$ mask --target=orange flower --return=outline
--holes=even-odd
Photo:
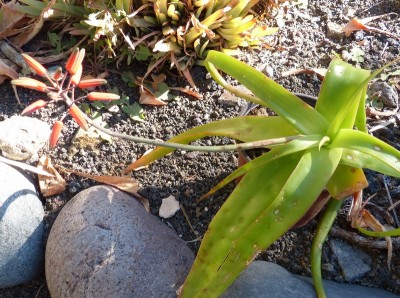
[[[86,79],[88,80],[83,80],[79,82],[79,88],[83,89],[87,88],[91,88],[103,85],[107,83],[107,80],[103,79]]]
[[[37,110],[46,106],[47,104],[48,103],[44,100],[41,99],[34,102],[25,108],[21,113],[21,115],[25,115],[30,114]]]
[[[69,109],[69,112],[70,114],[82,129],[86,130],[88,129],[88,125],[85,119],[84,113],[74,104],[73,103]]]
[[[71,84],[76,85],[78,85],[80,81],[82,74],[83,69],[82,65],[79,65],[78,70],[75,74],[71,76]]]
[[[59,66],[56,71],[55,71],[53,75],[53,79],[57,81],[61,79],[62,79],[63,75],[61,66],[60,68]]]
[[[61,132],[63,127],[63,122],[61,121],[56,121],[53,126],[49,142],[50,149],[53,149],[56,145],[60,136],[61,136]]]
[[[94,101],[99,101],[97,100],[103,101],[112,100],[116,100],[120,99],[120,96],[116,94],[111,93],[99,92],[90,92],[87,97],[88,97],[89,100]]]
[[[43,76],[45,75],[47,71],[45,67],[36,60],[27,54],[21,54],[24,60],[29,66],[32,70],[36,72],[38,75]]]
[[[25,87],[26,88],[35,90],[43,92],[47,92],[48,90],[46,84],[44,84],[44,83],[31,78],[24,77],[20,77],[22,78],[12,80],[11,82],[13,85]]]
[[[82,63],[83,59],[85,55],[85,49],[78,50],[80,49],[76,48],[75,48],[73,52],[71,54],[67,62],[66,67],[66,68],[71,75],[73,75],[78,72],[79,67]]]

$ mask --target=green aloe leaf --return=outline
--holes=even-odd
[[[365,90],[367,85],[363,83],[369,75],[370,71],[357,68],[336,58],[330,64],[319,94],[316,106],[316,110],[320,112],[328,122],[334,121],[340,111],[346,111],[346,118],[341,124],[340,128],[353,128],[360,103],[362,98],[365,99],[365,92],[362,92],[356,96],[353,96],[360,90],[360,86],[363,86]]]
[[[367,168],[381,172],[381,173],[397,177],[400,177],[400,152],[393,147],[375,137],[359,131],[348,129],[341,129],[336,136],[331,145],[332,148],[341,148],[350,150],[352,151],[345,151],[342,159],[342,163],[358,167]]]
[[[247,116],[245,117],[241,117],[217,121],[196,127],[174,137],[169,140],[170,142],[186,144],[199,139],[209,136],[223,136],[232,138],[243,142],[247,142],[257,140],[263,140],[285,136],[295,135],[299,134],[280,117],[269,117]],[[174,151],[174,149],[162,147],[157,147],[151,152],[143,156],[128,167],[124,172],[127,172],[146,165]],[[273,127],[277,129],[267,129],[270,127]]]
[[[250,161],[239,168],[229,175],[214,187],[206,194],[202,198],[206,197],[214,193],[235,179],[258,167],[266,167],[268,163],[284,156],[306,150],[313,147],[317,147],[322,137],[321,135],[311,135],[309,136],[304,136],[283,145],[275,147],[268,152]]]
[[[352,113],[354,113],[354,109],[358,109],[357,115],[353,123],[357,126],[360,131],[365,131],[365,127],[358,127],[358,125],[362,125],[365,121],[365,115],[364,106],[362,107],[360,106],[365,99],[366,88],[367,88],[369,82],[386,68],[400,60],[400,57],[385,65],[368,76],[360,83],[354,92],[352,96],[350,96],[350,100],[342,104],[341,109],[338,110],[335,116],[330,123],[329,128],[327,134],[331,136],[335,135],[340,128],[353,128],[347,126],[352,118]],[[354,74],[358,71],[354,70]],[[348,76],[352,77],[352,73]]]
[[[352,167],[361,168],[359,169],[366,168],[378,172],[382,173],[389,176],[398,177],[399,173],[398,169],[395,167],[388,167],[386,163],[377,162],[374,158],[369,155],[363,153],[355,150],[343,149],[343,153],[341,161],[341,164],[347,165]]]
[[[305,103],[295,95],[257,70],[238,60],[223,53],[215,51],[210,51],[205,61],[205,66],[213,76],[213,66],[221,70],[236,79],[247,88],[254,93],[254,95],[260,99],[264,105],[270,108],[294,127],[302,134],[324,134],[327,130],[328,124],[324,117],[310,106]]]
[[[324,148],[315,148],[308,150],[303,154],[293,154],[271,161],[267,167],[259,167],[247,173],[214,218],[202,242],[198,255],[181,292],[182,297],[216,297],[222,293],[249,263],[254,259],[256,255],[276,240],[300,219],[307,211],[321,192],[338,165],[342,153],[341,149],[328,150]]]

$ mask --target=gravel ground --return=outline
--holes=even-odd
[[[358,63],[362,68],[375,69],[399,56],[400,40],[382,34],[370,32],[358,32],[346,37],[327,37],[328,21],[344,26],[353,15],[359,18],[388,14],[370,25],[400,35],[399,23],[400,1],[342,1],[311,1],[306,8],[290,6],[275,16],[273,24],[284,24],[278,34],[268,41],[274,50],[245,52],[240,58],[271,76],[291,91],[317,95],[321,81],[316,75],[305,74],[282,76],[286,71],[294,69],[326,68],[335,54],[342,55],[344,50],[350,53],[355,47],[363,51],[363,62]],[[179,200],[187,216],[181,210],[172,218],[163,221],[180,235],[196,253],[199,246],[199,237],[204,234],[210,221],[235,186],[231,184],[207,200],[195,205],[195,201],[213,185],[224,178],[236,168],[237,153],[204,153],[179,151],[154,163],[147,168],[131,174],[140,182],[140,193],[150,201],[151,212],[157,214],[162,199],[172,194]],[[243,100],[230,96],[206,76],[206,70],[197,66],[191,72],[204,99],[199,101],[179,93],[179,99],[161,107],[144,107],[146,122],[132,121],[125,113],[103,111],[103,117],[112,130],[133,135],[165,140],[189,128],[216,120],[236,116],[244,104]],[[88,148],[79,148],[73,156],[69,150],[71,139],[77,127],[72,121],[67,121],[64,136],[55,150],[50,153],[54,163],[67,168],[93,174],[118,175],[121,170],[152,147],[120,140],[99,145],[97,152]],[[310,248],[317,220],[313,220],[305,227],[289,232],[258,257],[278,263],[292,272],[310,276]],[[391,270],[386,267],[386,250],[377,250],[361,244],[353,236],[349,241],[370,255],[373,259],[371,272],[353,283],[382,288],[400,294],[400,259],[397,255],[398,249],[394,251]],[[69,186],[64,193],[44,200],[48,232],[61,207],[79,191],[96,183],[72,174],[65,176]],[[0,297],[49,297],[43,278],[29,284],[0,291]],[[5,83],[0,88],[5,97],[0,103],[0,121],[19,113],[24,109],[17,104],[9,84]],[[381,177],[367,172],[370,184],[365,196],[378,193],[372,201],[380,209],[390,207]],[[323,255],[323,278],[343,281],[339,266],[329,247],[325,245]],[[115,86],[133,102],[138,100],[138,90],[127,86],[117,74],[120,70],[112,71],[108,80],[111,87]],[[398,147],[400,134],[398,127],[380,130],[379,135]],[[350,232],[350,225],[346,220],[346,212],[350,205],[346,203],[334,227]],[[389,178],[388,183],[394,201],[400,200],[399,181]],[[209,138],[196,142],[203,145],[232,143],[226,139]],[[19,93],[25,105],[38,95],[21,89]],[[54,122],[57,115],[54,111],[44,112],[34,116]],[[169,75],[168,86],[185,86],[187,82]],[[140,65],[134,71],[135,75],[144,74]],[[376,215],[383,223],[385,218]],[[375,125],[371,119],[370,125]]]

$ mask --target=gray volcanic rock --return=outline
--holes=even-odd
[[[291,273],[282,267],[273,263],[262,261],[254,261],[227,290],[221,297],[226,298],[261,298],[265,297],[284,298],[305,298],[316,297],[316,295],[311,278],[296,275]],[[398,296],[386,291],[379,289],[356,285],[346,284],[325,280],[323,282],[327,297],[335,298],[350,297],[379,298],[396,298]]]
[[[31,280],[43,272],[44,254],[44,212],[42,204],[37,195],[33,184],[21,173],[15,169],[5,164],[0,162],[0,288],[10,287],[27,282]]]
[[[141,203],[133,197],[112,187],[104,186],[95,186],[81,192],[65,205],[55,222],[50,233],[46,249],[46,275],[49,289],[52,297],[175,297],[175,292],[184,281],[194,259],[194,255],[182,240],[169,228],[153,215],[146,212]]]

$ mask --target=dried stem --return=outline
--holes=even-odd
[[[264,147],[284,144],[300,137],[302,135],[284,137],[243,143],[229,145],[213,146],[203,146],[189,145],[185,144],[154,140],[145,138],[132,136],[111,131],[94,122],[88,117],[85,114],[85,117],[89,124],[93,126],[97,129],[113,137],[124,139],[138,143],[143,143],[158,146],[192,151],[215,152],[225,152],[241,150],[245,150]]]

